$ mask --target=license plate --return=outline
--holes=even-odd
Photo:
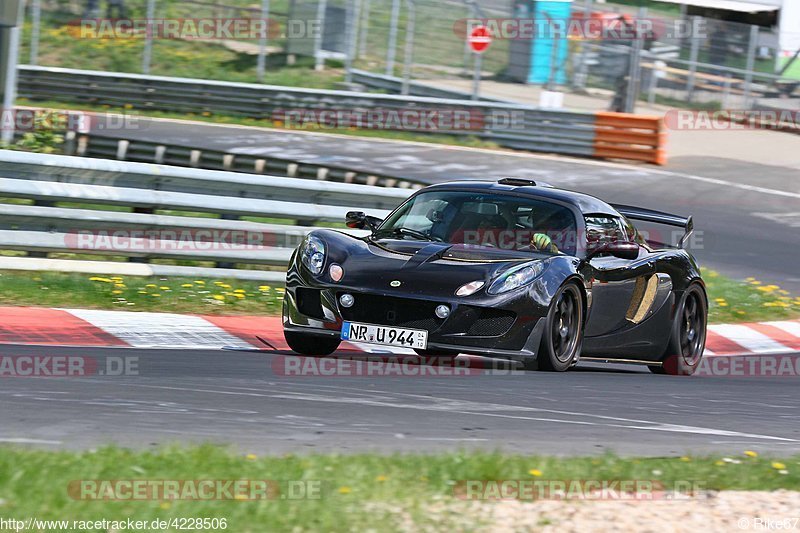
[[[428,332],[424,330],[410,329],[358,323],[344,322],[341,331],[341,339],[347,341],[421,349],[426,349]]]

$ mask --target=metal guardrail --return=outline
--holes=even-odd
[[[33,205],[0,204],[0,249],[26,252],[26,257],[0,257],[0,268],[65,270],[75,272],[122,272],[157,275],[197,275],[280,281],[293,249],[318,222],[342,221],[346,211],[365,209],[381,217],[411,194],[410,190],[166,166],[62,156],[0,151],[0,198],[33,200]],[[98,257],[104,261],[51,258],[50,254]],[[137,264],[111,262],[107,260],[130,260]],[[198,266],[185,266],[186,261],[199,262]],[[263,219],[283,219],[283,224]],[[344,230],[359,236],[365,232]]]
[[[152,141],[137,139],[128,139],[121,135],[95,132],[91,134],[78,136],[73,132],[66,132],[67,137],[71,140],[66,145],[66,154],[103,159],[115,159],[134,162],[151,163],[215,170],[274,175],[315,180],[360,184],[383,187],[416,188],[424,186],[409,179],[402,179],[374,172],[364,172],[328,163],[321,164],[305,162],[271,156],[230,153],[222,151],[183,145],[167,141]]]
[[[353,83],[376,89],[386,91],[390,94],[400,94],[403,87],[403,82],[402,78],[355,69],[352,69]],[[409,82],[409,93],[413,96],[433,97],[438,98],[472,100],[472,94],[462,91],[444,89],[416,81]],[[502,100],[481,96],[479,101],[488,102],[505,102]]]
[[[473,136],[515,149],[585,156],[593,156],[594,114],[540,109],[530,106],[502,102],[472,101],[456,98],[417,97],[359,92],[326,90],[132,74],[27,66],[20,66],[19,71],[19,96],[34,100],[51,100],[142,109],[198,113],[208,112],[266,119],[280,118],[287,110],[337,110],[360,111],[373,109],[429,111],[435,113],[464,111],[474,118],[468,128],[451,130],[424,130],[416,133],[447,134]]]

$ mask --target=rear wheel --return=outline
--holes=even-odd
[[[706,338],[707,314],[707,304],[705,294],[700,284],[693,283],[684,293],[676,310],[669,343],[663,357],[661,366],[653,365],[649,367],[652,372],[658,374],[681,375],[692,375],[699,365],[702,359]]]
[[[581,292],[577,285],[570,283],[561,287],[554,297],[549,310],[537,358],[538,369],[552,371],[565,371],[577,361],[582,347],[584,316]]]
[[[306,334],[284,330],[284,335],[285,339],[291,350],[303,355],[314,356],[324,356],[332,354],[339,346],[341,342],[339,338],[331,336],[323,336]]]

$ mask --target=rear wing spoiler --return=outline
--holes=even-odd
[[[633,220],[638,220],[684,228],[684,234],[677,245],[683,249],[693,231],[693,220],[691,216],[685,217],[653,210],[631,206],[611,204],[613,208],[626,217]]]

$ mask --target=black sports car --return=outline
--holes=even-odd
[[[289,347],[300,354],[321,356],[333,353],[342,340],[411,348],[424,355],[463,353],[520,360],[526,368],[564,371],[582,359],[643,363],[656,373],[692,374],[702,358],[706,338],[707,298],[699,267],[684,246],[692,230],[692,219],[645,209],[608,204],[589,195],[539,185],[529,180],[510,178],[494,182],[473,181],[439,184],[419,190],[383,220],[358,212],[347,213],[347,227],[372,230],[370,235],[360,238],[329,229],[313,230],[294,253],[288,269],[283,314],[284,333]],[[630,221],[682,227],[677,246],[646,239]]]

